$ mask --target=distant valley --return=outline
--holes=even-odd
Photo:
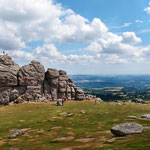
[[[150,75],[70,75],[76,85],[77,86],[82,87],[87,94],[92,94],[102,98],[102,99],[106,101],[123,100],[128,100],[134,98],[141,98],[146,100],[150,98]]]

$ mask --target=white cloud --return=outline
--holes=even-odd
[[[102,51],[102,46],[96,42],[94,42],[90,43],[90,44],[86,49],[86,50],[97,53]]]
[[[25,43],[34,41],[39,40],[43,40],[47,42],[57,41],[67,43],[73,43],[77,42],[80,43],[84,43],[89,42],[95,39],[102,37],[108,30],[104,23],[100,19],[96,18],[91,22],[90,22],[85,18],[77,14],[69,9],[64,9],[61,5],[56,3],[54,5],[53,0],[35,0],[21,0],[1,0],[0,7],[0,24],[8,24],[5,27],[4,32],[13,33],[14,37],[7,36],[7,34],[5,34],[8,38],[8,45],[15,40],[14,39],[21,40],[16,45],[15,49],[17,49],[24,47]],[[2,46],[2,42],[0,41],[0,48],[5,48]],[[20,45],[20,43],[24,43],[24,45]],[[17,47],[18,44],[18,48]]]
[[[136,36],[137,35],[133,32],[124,32],[122,36],[123,38],[123,43],[133,44],[137,43],[142,42],[142,40]]]
[[[150,15],[150,7],[148,7],[143,10],[146,11],[148,15],[149,13]],[[148,4],[150,5],[150,1]]]
[[[69,63],[67,64],[75,63],[86,64],[90,62],[98,62],[121,63],[125,63],[130,61],[130,58],[138,61],[142,53],[141,49],[137,47],[132,45],[142,41],[134,32],[126,32],[121,35],[120,36],[109,31],[106,25],[98,18],[94,18],[91,22],[87,19],[70,9],[64,9],[62,5],[57,3],[52,0],[1,0],[0,5],[0,49],[10,50],[9,54],[15,58],[21,61],[36,59],[43,61],[41,62],[56,63]],[[55,47],[54,43],[66,43],[64,44],[72,43],[79,44],[83,43],[88,45],[85,51],[81,54],[70,54],[66,55],[62,53]],[[26,43],[29,42],[37,41],[39,40],[43,40],[44,44],[36,48],[31,52],[23,51],[23,48],[27,48]],[[125,23],[124,27],[130,26],[133,23]]]
[[[141,20],[137,20],[134,22],[139,23],[143,23],[143,21]]]
[[[128,27],[133,24],[129,22],[128,23],[124,23],[122,27]]]
[[[118,55],[112,54],[111,55],[103,54],[102,58],[104,63],[110,63],[111,61],[112,64],[117,63],[124,63],[122,64],[127,63],[129,62],[125,59],[121,59]]]

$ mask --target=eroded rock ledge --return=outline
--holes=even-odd
[[[11,102],[18,101],[22,99],[23,100],[27,100],[27,101],[39,99],[41,98],[50,101],[60,98],[65,97],[70,100],[83,100],[85,96],[83,90],[80,88],[76,87],[73,83],[72,79],[70,79],[65,71],[50,68],[45,72],[44,66],[39,62],[37,61],[31,61],[31,63],[22,67],[20,67],[14,62],[10,56],[2,55],[0,55],[0,105],[6,105]]]

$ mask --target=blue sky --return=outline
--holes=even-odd
[[[0,41],[0,51],[5,50],[15,61],[21,65],[27,64],[32,60],[38,60],[47,68],[65,69],[70,74],[149,74],[150,72],[148,69],[150,62],[150,0],[54,0],[1,0],[0,7],[0,30],[1,34]]]
[[[117,34],[121,34],[123,32],[128,32],[126,31],[134,32],[142,38],[142,45],[146,45],[150,43],[150,39],[149,41],[148,39],[150,35],[150,32],[142,32],[145,30],[150,30],[150,16],[146,14],[144,10],[148,5],[149,0],[55,0],[58,2],[62,4],[65,8],[69,8],[80,14],[82,16],[89,19],[91,21],[95,18],[100,18],[107,26],[110,30],[112,32]],[[126,23],[131,23],[133,24],[127,27],[121,27]],[[136,20],[143,21],[143,23],[136,23]]]

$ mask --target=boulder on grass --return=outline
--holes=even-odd
[[[115,126],[111,128],[112,135],[113,134],[116,136],[124,136],[134,134],[138,134],[143,132],[143,126],[137,123],[131,123],[133,122],[129,123],[122,123]]]
[[[143,104],[145,104],[145,101],[139,98],[136,98],[131,101],[133,102]]]

